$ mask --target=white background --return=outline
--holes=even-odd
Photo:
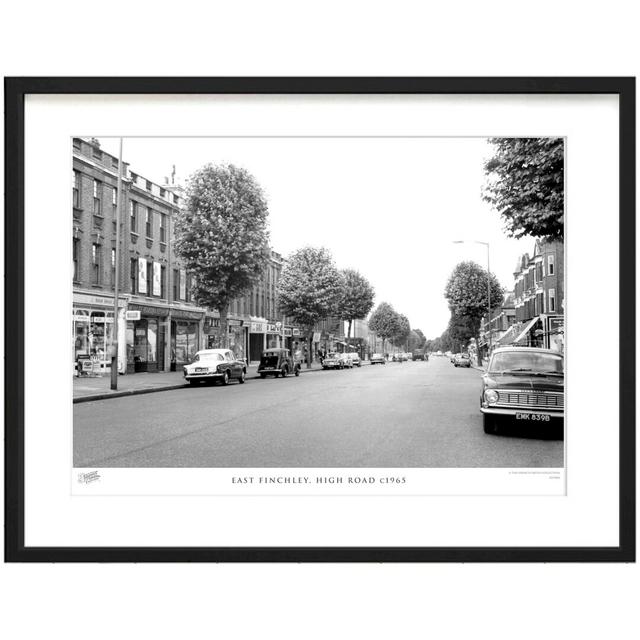
[[[12,638],[126,638],[147,637],[294,638],[361,637],[590,638],[631,636],[638,625],[636,607],[640,575],[637,566],[485,565],[175,566],[52,566],[2,566],[2,620]],[[516,8],[511,2],[457,3],[449,10],[416,3],[325,3],[304,9],[297,3],[244,4],[234,12],[214,3],[205,17],[192,3],[139,5],[112,2],[90,10],[86,3],[51,4],[35,9],[33,2],[5,10],[2,59],[4,75],[606,75],[637,75],[636,21],[626,2],[582,3],[579,12],[551,1]]]

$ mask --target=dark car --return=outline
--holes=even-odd
[[[225,349],[209,349],[198,351],[195,355],[193,362],[183,367],[183,376],[193,387],[203,381],[208,382],[214,382],[218,381],[225,385],[232,379],[237,379],[239,383],[244,383],[246,374],[246,362],[237,359],[231,350]]]
[[[412,353],[412,360],[414,361],[419,360],[423,360],[428,359],[428,355],[425,359],[425,350],[423,349],[415,349]]]
[[[480,409],[483,415],[485,433],[497,433],[501,421],[507,421],[540,429],[543,434],[550,431],[552,426],[556,428],[564,426],[564,360],[562,354],[548,349],[520,347],[503,347],[497,349],[492,353],[486,373],[482,377],[482,388],[480,400]]]
[[[290,374],[299,375],[300,371],[300,363],[294,361],[288,349],[280,348],[272,348],[263,351],[257,372],[263,380],[267,375],[272,375],[276,377],[280,376],[285,377]]]

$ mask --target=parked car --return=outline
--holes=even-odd
[[[289,349],[279,348],[271,348],[262,352],[260,361],[257,372],[263,380],[268,375],[285,377],[290,374],[299,375],[301,366],[299,362],[295,362],[290,353]]]
[[[231,379],[237,379],[239,383],[244,383],[246,375],[246,362],[237,359],[231,350],[225,349],[209,349],[199,351],[195,354],[193,362],[183,367],[183,376],[193,387],[203,381],[210,382],[220,381],[223,385],[227,385]]]
[[[425,350],[423,349],[416,349],[412,354],[412,359],[413,361],[420,360],[425,360]],[[426,359],[428,359],[428,356],[426,356]]]
[[[413,359],[413,356],[411,352],[407,352],[405,355],[407,360],[410,361],[414,360]]]
[[[323,369],[340,369],[344,368],[343,362],[338,353],[329,353],[324,357],[322,365]]]
[[[371,357],[370,362],[371,365],[378,364],[386,364],[386,361],[383,354],[378,353],[374,353]]]
[[[340,360],[342,363],[342,368],[353,368],[354,365],[352,360],[351,359],[350,354],[346,353],[339,353],[338,356]]]
[[[400,362],[404,362],[408,360],[407,354],[403,352],[399,352],[401,353],[396,354],[397,361]]]
[[[454,363],[453,361],[455,367],[464,367],[471,368],[471,362],[469,354],[465,353],[456,354],[454,358]]]
[[[482,377],[482,389],[480,399],[480,409],[483,415],[485,433],[498,433],[500,419],[530,426],[539,426],[542,431],[547,432],[553,425],[564,426],[564,360],[562,354],[549,349],[520,347],[501,347],[493,351],[486,372]]]
[[[353,352],[354,353],[349,353],[348,356],[351,361],[353,366],[361,367],[361,361],[360,357],[357,353]]]

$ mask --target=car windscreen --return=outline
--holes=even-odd
[[[535,373],[564,374],[563,356],[551,353],[510,351],[494,354],[492,358],[489,370],[490,373],[524,373],[531,372]]]
[[[203,361],[212,361],[217,362],[225,360],[224,359],[221,353],[205,353],[203,354],[196,354],[195,359],[194,357],[194,362]]]

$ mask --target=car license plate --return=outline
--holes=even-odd
[[[516,420],[539,421],[546,422],[550,421],[551,417],[550,414],[525,413],[521,412],[518,412],[515,414]]]
[[[207,371],[207,369],[205,368],[196,368],[195,371],[197,373],[202,373]]]

